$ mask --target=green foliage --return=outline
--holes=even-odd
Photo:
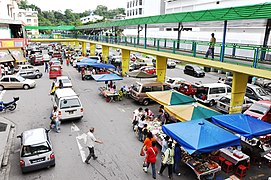
[[[67,25],[71,25],[78,26],[82,25],[80,18],[88,16],[92,13],[96,15],[102,16],[106,19],[112,19],[117,15],[121,14],[125,14],[125,9],[123,8],[119,8],[110,10],[109,11],[107,7],[102,5],[98,5],[94,11],[88,10],[85,11],[81,13],[75,13],[70,9],[66,9],[63,14],[61,11],[53,11],[55,10],[49,11],[43,11],[37,6],[33,4],[28,4],[27,0],[22,0],[18,5],[20,9],[25,9],[30,8],[36,11],[38,11],[39,25],[40,26],[52,26]],[[85,24],[91,24],[94,22],[89,22]],[[101,20],[97,22],[103,22],[104,20]]]

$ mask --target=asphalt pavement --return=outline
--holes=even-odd
[[[75,69],[70,66],[63,65],[63,73],[71,78],[75,92],[80,96],[84,109],[84,118],[80,121],[65,122],[61,124],[61,133],[50,132],[50,134],[56,157],[56,166],[52,168],[37,171],[25,174],[21,174],[19,163],[19,153],[20,143],[19,139],[14,139],[10,157],[10,167],[9,180],[32,180],[36,179],[57,180],[93,179],[102,180],[133,180],[152,179],[150,167],[148,173],[144,173],[142,169],[143,158],[139,155],[142,143],[137,140],[135,135],[132,130],[131,124],[132,112],[141,106],[131,99],[126,99],[108,104],[103,97],[99,95],[98,87],[104,84],[93,81],[82,81],[80,75]],[[16,128],[16,135],[28,129],[43,127],[49,128],[49,116],[53,105],[49,93],[52,81],[48,79],[48,74],[44,73],[42,78],[36,80],[37,85],[34,89],[26,90],[8,90],[5,95],[4,100],[9,100],[14,96],[19,96],[18,108],[13,112],[6,112],[3,116],[14,121]],[[95,152],[98,157],[95,161],[91,159],[89,165],[83,162],[88,153],[83,138],[90,127],[95,127],[95,133],[96,138],[103,141],[103,144],[97,144],[95,148]],[[182,77],[192,82],[202,81],[204,83],[216,82],[218,78],[217,74],[208,73],[205,78],[196,78],[182,74],[181,67],[174,69],[169,69],[166,76],[173,77]],[[175,176],[174,179],[181,179],[185,180],[196,179],[195,173],[184,164],[181,171],[183,175],[179,177]],[[130,85],[134,82],[140,80],[125,77],[123,81],[116,81],[117,88],[124,85]],[[158,104],[152,103],[148,107],[154,112],[158,113]],[[168,179],[167,174],[165,170],[163,176],[157,175],[157,179]],[[160,155],[156,164],[157,171],[160,167]],[[43,66],[39,66],[40,70],[44,72]],[[225,177],[227,175],[223,174],[221,176]]]

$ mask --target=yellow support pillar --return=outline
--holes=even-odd
[[[122,49],[122,76],[123,76],[127,75],[125,74],[129,72],[129,68],[130,56],[130,50],[126,50]]]
[[[245,91],[246,93],[246,88],[248,80],[248,75],[236,72],[233,72],[232,90],[231,95],[230,109],[229,113],[231,114],[236,113],[241,113],[242,111],[242,107],[244,99]]]
[[[95,56],[96,45],[91,43],[90,44],[90,54],[91,56]]]
[[[79,48],[79,41],[76,41],[75,44],[75,48]]]
[[[82,55],[85,56],[86,56],[87,51],[86,50],[86,42],[82,42]]]
[[[165,57],[157,56],[156,59],[156,67],[157,81],[160,82],[164,82],[165,80],[166,75],[167,63],[167,58]]]
[[[108,63],[109,51],[109,46],[107,46],[103,45],[102,48],[102,59],[104,63]]]

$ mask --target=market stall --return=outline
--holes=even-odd
[[[183,160],[187,165],[193,169],[199,180],[203,175],[210,174],[214,174],[222,169],[217,163],[216,163],[211,160],[207,157],[203,158],[202,159],[198,158],[198,154],[203,154],[218,150],[222,148],[239,145],[240,143],[240,138],[237,136],[211,123],[204,119],[198,119],[196,120],[179,123],[164,125],[162,127],[163,132],[179,143],[187,153],[186,155],[183,155]]]

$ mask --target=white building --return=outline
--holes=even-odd
[[[91,15],[81,18],[80,17],[80,21],[84,24],[90,22],[95,22],[99,20],[101,20],[105,17],[101,16],[92,14]]]
[[[16,1],[12,0],[0,0],[0,19],[7,19],[12,20],[10,19],[16,20],[16,14],[18,9],[18,5]]]
[[[126,9],[126,19],[141,17],[158,15],[163,14],[164,14],[165,11],[164,6],[164,0],[127,0]]]
[[[19,20],[23,21],[23,23],[27,26],[36,26],[40,25],[38,23],[38,11],[34,11],[31,9],[18,9],[17,18]],[[29,34],[39,34],[39,32],[40,31],[32,29],[34,30],[30,30],[26,32]]]

